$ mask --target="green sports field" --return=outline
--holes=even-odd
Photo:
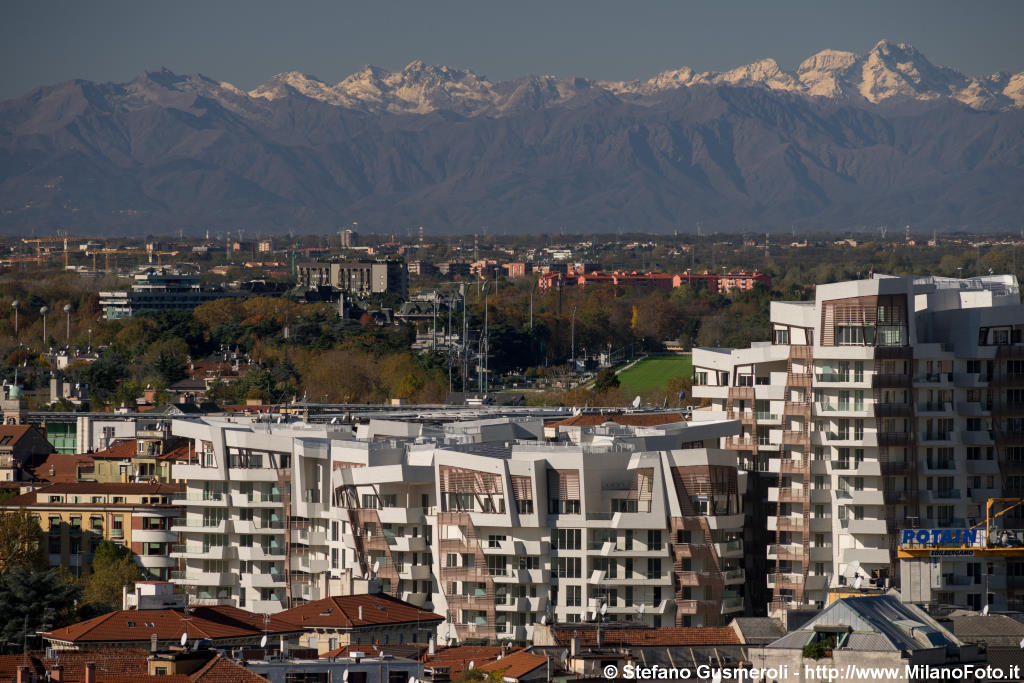
[[[640,392],[663,388],[669,378],[682,375],[688,377],[692,375],[692,361],[690,353],[682,355],[656,356],[642,360],[632,367],[618,374],[620,386],[628,390]]]

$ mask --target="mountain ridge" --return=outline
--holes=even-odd
[[[1001,93],[1024,86],[1024,74],[986,76],[989,87],[945,67],[935,67],[909,46],[880,42],[868,55],[823,50],[786,73],[771,59],[712,75],[685,68],[615,85],[589,79],[536,76],[494,83],[468,70],[414,63],[399,73],[369,66],[332,87],[311,76],[273,78],[249,92],[205,75],[179,75],[165,69],[147,70],[128,83],[64,82],[0,103],[0,231],[17,232],[60,228],[104,232],[220,229],[227,225],[248,225],[267,232],[327,229],[354,220],[382,231],[420,224],[434,230],[473,232],[485,227],[506,231],[647,229],[662,232],[703,222],[707,230],[788,230],[792,224],[835,228],[910,223],[938,228],[1016,228],[1024,206],[1024,110]]]

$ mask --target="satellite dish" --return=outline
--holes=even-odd
[[[596,610],[595,610],[591,612],[591,619],[592,621],[597,619],[598,614]]]
[[[990,606],[986,604],[983,608],[982,610],[982,614],[986,616],[988,615],[990,610]]]
[[[413,676],[412,676],[408,679],[408,683],[418,683],[418,681],[417,677]]]
[[[337,424],[338,420],[337,416],[331,419],[331,424]],[[412,680],[411,678],[410,680]]]
[[[187,643],[188,637],[187,631],[181,635],[180,640],[180,646],[185,647]]]
[[[639,611],[638,612],[641,617],[645,614],[645,609],[646,605],[642,603],[639,607]]]
[[[373,568],[372,570],[374,574],[377,574],[379,570],[380,566],[380,564],[379,560],[374,562]]]
[[[346,667],[343,672],[342,676],[342,680],[346,683],[349,679],[349,669]]]
[[[855,580],[854,587],[857,590],[861,589],[862,583],[863,580],[861,576],[857,576]]]
[[[260,640],[260,645],[261,649],[266,648],[268,641],[268,637],[265,633]]]
[[[712,683],[721,683],[722,679],[721,669],[715,669],[712,673]]]
[[[469,670],[471,670],[475,668],[475,661],[470,661],[468,667]]]
[[[632,403],[632,407],[635,409],[640,407],[641,403],[641,396],[637,395],[634,399]]]
[[[541,616],[541,623],[542,625],[546,625],[547,623],[547,615],[545,614]]]
[[[503,655],[499,653],[497,657],[497,661],[500,661],[502,659]]]
[[[600,611],[601,615],[603,616],[607,614],[608,607],[607,603],[603,603],[601,606]]]
[[[1024,639],[1023,637],[1019,643],[1019,647],[1023,649],[1024,649]]]
[[[568,657],[568,652],[567,650],[563,650],[560,656],[560,660],[563,666],[566,664]]]

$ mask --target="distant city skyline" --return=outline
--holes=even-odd
[[[613,80],[643,79],[665,70],[686,66],[699,70],[726,70],[770,56],[788,71],[809,55],[827,48],[865,53],[880,39],[913,44],[936,64],[953,67],[971,76],[1024,71],[1024,43],[1018,36],[1024,21],[1024,4],[1013,2],[968,3],[945,1],[822,3],[805,0],[769,3],[744,0],[734,3],[653,1],[641,4],[601,1],[490,3],[445,2],[333,3],[319,0],[295,4],[266,1],[203,3],[192,0],[163,4],[105,0],[90,3],[22,2],[9,3],[0,30],[0,99],[13,98],[37,87],[76,78],[122,82],[145,70],[165,67],[179,73],[201,73],[248,90],[280,72],[301,71],[333,84],[368,64],[396,70],[415,60],[467,68],[494,81],[534,74],[551,74]]]

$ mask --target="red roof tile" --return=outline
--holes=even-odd
[[[490,662],[486,662],[475,667],[484,672],[500,671],[504,679],[517,679],[526,675],[540,667],[548,665],[547,657],[523,651],[517,651]]]
[[[452,677],[467,669],[470,662],[474,662],[475,666],[495,659],[504,652],[504,648],[500,646],[461,645],[437,650],[436,655],[423,658],[424,666],[428,668],[444,668],[448,669]]]
[[[232,606],[201,606],[193,608],[187,622],[183,611],[175,609],[159,610],[122,610],[113,612],[49,632],[44,636],[50,640],[80,644],[88,643],[148,641],[153,633],[162,641],[176,640],[187,630],[191,638],[232,638],[261,636],[264,632],[272,634],[293,633],[302,630],[293,624],[277,616],[271,617],[269,624],[264,625],[264,617]]]
[[[729,627],[681,627],[679,628],[641,628],[621,629],[607,628],[602,630],[603,641],[605,645],[621,645],[638,647],[645,646],[666,646],[738,645],[742,643],[735,631]],[[591,647],[596,646],[596,631],[592,629],[581,630],[577,627],[554,628],[552,632],[558,646],[569,646],[574,633],[578,635],[582,646]]]
[[[383,625],[419,622],[430,623],[444,621],[442,616],[385,594],[336,596],[304,604],[279,613],[279,617],[304,627],[323,627],[341,629],[359,628]],[[363,607],[363,619],[359,618],[359,607]]]
[[[69,483],[78,481],[78,475],[79,465],[90,465],[94,462],[90,455],[77,455],[57,453],[50,453],[43,459],[28,467],[34,478],[38,480],[54,483]]]
[[[94,459],[114,459],[121,460],[130,459],[137,454],[137,439],[115,439],[114,443],[106,449],[91,454]]]

